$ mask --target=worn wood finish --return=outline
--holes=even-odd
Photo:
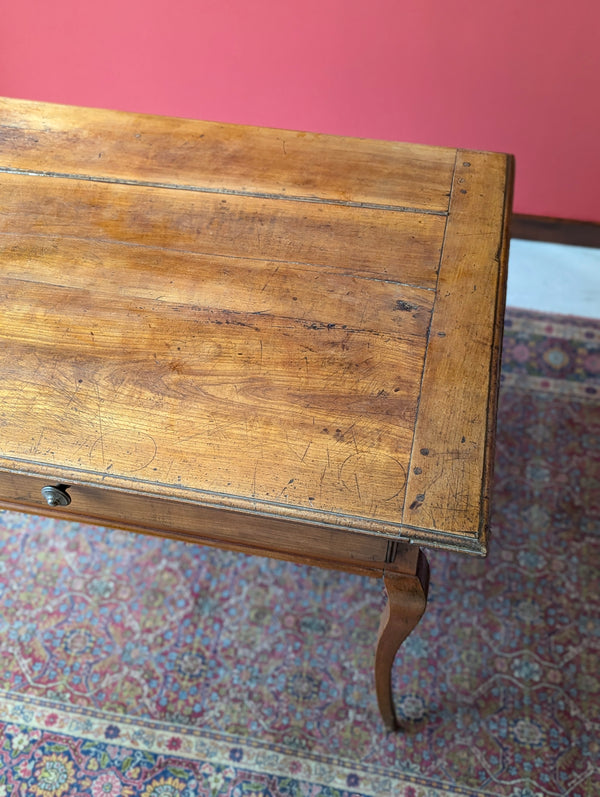
[[[388,682],[395,651],[414,611],[415,562],[419,543],[482,554],[486,546],[513,160],[504,155],[370,141],[0,100],[0,504],[30,511],[51,512],[41,501],[40,484],[68,484],[72,502],[57,515],[373,575],[386,574],[391,607],[377,653],[377,689],[384,714],[393,715]]]
[[[387,550],[387,540],[369,535],[304,523],[298,524],[253,513],[246,513],[200,506],[195,502],[134,494],[97,485],[79,484],[66,487],[73,503],[67,507],[49,507],[40,490],[48,484],[48,480],[12,473],[0,473],[0,507],[12,509],[25,509],[30,512],[83,522],[90,522],[138,532],[167,536],[188,542],[211,545],[254,555],[263,555],[376,577],[382,576]],[[394,568],[402,566],[398,563],[385,565]],[[303,541],[300,547],[297,542],[298,537]]]
[[[383,533],[481,551],[485,543],[485,518],[479,496],[491,437],[486,420],[497,377],[491,370],[501,317],[493,303],[505,276],[495,260],[501,238],[506,158],[471,153],[472,167],[458,166],[450,219],[433,214],[240,196],[221,198],[212,193],[19,174],[1,174],[0,252],[4,282],[3,331],[11,346],[3,348],[3,416],[11,421],[1,454],[16,460],[33,460],[40,474],[57,467],[69,482],[101,471],[104,482],[127,489],[145,488],[171,495],[194,489],[203,502]],[[477,184],[463,195],[461,169],[479,175],[488,198],[478,219],[479,235],[462,236],[480,202]],[[452,264],[476,256],[467,275]],[[459,423],[447,424],[448,412],[463,414]],[[480,296],[465,284],[478,279]],[[391,147],[389,168],[399,158]],[[419,453],[432,450],[426,462]]]
[[[501,157],[458,151],[451,203],[430,331],[414,437],[403,518],[405,526],[421,528],[434,538],[437,532],[470,535],[485,549],[494,437],[491,431],[495,420],[499,374],[499,357],[502,333],[507,261],[507,216],[505,209],[513,177]],[[439,385],[445,386],[443,400],[438,391]]]
[[[258,263],[264,276],[269,262],[273,272],[278,266],[290,264],[339,277],[350,276],[379,279],[424,289],[435,289],[446,217],[421,213],[406,213],[328,203],[302,202],[282,199],[234,195],[225,197],[213,193],[87,181],[29,175],[25,182],[21,174],[0,173],[4,223],[0,229],[17,237],[26,253],[37,246],[52,251],[53,246],[72,245],[73,269],[81,268],[80,258],[92,259],[97,263],[113,264],[113,257],[130,269],[137,259],[122,248],[135,246],[138,264],[142,257],[141,272],[151,267],[153,276],[166,270],[165,256],[185,261],[189,284],[194,274],[194,257],[241,259]],[[183,284],[177,284],[170,293],[183,294]],[[102,261],[96,247],[102,244],[106,248]]]
[[[269,129],[257,128],[29,102],[0,98],[0,167],[115,181],[198,188],[225,194],[263,194],[333,202],[337,204],[369,204],[446,213],[455,151],[450,149]]]

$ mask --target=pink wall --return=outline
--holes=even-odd
[[[515,208],[518,212],[600,221],[600,4],[595,0],[310,0],[117,0],[93,3],[82,0],[0,0],[0,95],[305,130],[514,152],[518,158]]]

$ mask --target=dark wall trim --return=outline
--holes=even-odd
[[[511,229],[511,237],[522,239],[600,248],[600,223],[548,217],[514,214],[512,218]]]

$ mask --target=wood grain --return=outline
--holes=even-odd
[[[512,159],[502,155],[463,151],[458,151],[452,196],[419,402],[403,518],[404,526],[431,530],[431,540],[441,534],[471,536],[485,550],[489,512],[493,436],[499,378],[499,352],[503,319],[507,260],[507,229],[512,177]]]
[[[85,176],[97,179],[141,182],[196,187],[226,193],[252,193],[325,200],[340,203],[359,203],[420,209],[444,214],[448,207],[448,190],[454,163],[454,150],[398,143],[204,122],[12,100],[0,100],[0,167],[4,168]]]
[[[66,487],[73,503],[64,508],[49,508],[41,494],[41,488],[48,484],[47,480],[6,472],[0,472],[0,507],[75,521],[90,523],[176,539],[190,543],[211,545],[248,554],[259,555],[376,577],[381,577],[384,567],[395,567],[385,564],[387,544],[385,539],[334,528],[304,523],[300,524],[259,515],[200,506],[196,502],[135,494],[96,485],[79,484]],[[303,545],[298,546],[299,537]]]
[[[478,552],[484,551],[507,234],[506,224],[511,162],[503,157],[435,148],[203,123],[6,100],[0,103],[0,432],[0,469],[83,486],[98,483],[104,488],[285,520],[312,524]]]
[[[4,381],[0,422],[8,426],[2,446],[4,455],[111,475],[239,497],[241,506],[260,501],[329,512],[393,521],[398,517],[412,432],[424,342],[417,337],[418,319],[407,318],[408,337],[416,342],[403,353],[401,346],[404,312],[395,311],[397,288],[387,285],[390,314],[400,316],[396,329],[384,333],[335,325],[335,297],[322,296],[324,313],[333,326],[314,318],[300,324],[299,319],[173,304],[136,299],[121,300],[70,288],[54,288],[52,305],[47,303],[48,285],[6,279],[4,320],[11,349],[0,351]],[[428,321],[425,313],[420,323],[423,331]]]
[[[79,256],[91,251],[98,257],[96,247],[105,244],[119,244],[147,248],[147,261],[157,260],[176,252],[289,263],[331,269],[337,273],[371,277],[427,288],[435,288],[446,217],[419,213],[404,213],[375,209],[237,196],[224,198],[215,194],[180,190],[88,182],[75,180],[0,173],[0,231],[23,239],[27,236],[47,239],[48,246],[79,241],[81,253],[74,252],[68,268],[76,268]]]

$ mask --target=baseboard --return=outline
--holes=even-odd
[[[522,239],[573,245],[600,248],[600,223],[594,222],[528,215],[514,214],[512,218],[511,229],[511,237]]]

